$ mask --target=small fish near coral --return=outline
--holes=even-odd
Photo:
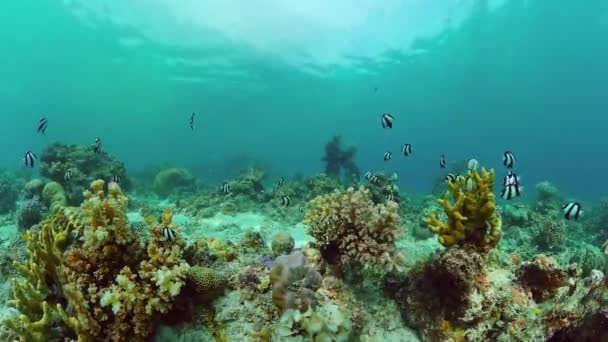
[[[443,153],[440,157],[440,159],[439,164],[440,168],[446,168],[446,163],[445,156]]]
[[[279,181],[277,183],[277,188],[279,188],[283,185],[285,181],[284,177],[280,177]]]
[[[505,151],[503,155],[503,164],[505,167],[510,169],[514,167],[515,161],[515,157],[512,152],[508,151]]]
[[[33,168],[35,164],[35,160],[37,159],[36,155],[31,151],[28,150],[25,154],[24,159],[25,166],[28,168]]]
[[[70,180],[72,176],[72,172],[71,170],[67,170],[64,174],[64,179],[65,181],[69,181]]]
[[[281,199],[281,205],[284,206],[290,206],[291,202],[291,198],[288,196],[282,196]]]
[[[225,194],[229,194],[231,193],[231,189],[229,184],[226,182],[224,182],[219,190]]]
[[[102,141],[99,137],[95,139],[95,144],[94,142],[93,149],[94,153],[99,154],[103,152]]]
[[[583,214],[582,207],[578,202],[572,202],[565,204],[562,208],[564,215],[565,219],[569,220],[573,219],[576,220]]]

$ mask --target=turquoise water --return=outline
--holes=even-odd
[[[580,2],[534,1],[391,1],[386,3],[337,1],[331,6],[319,2],[284,4],[276,0],[226,4],[216,1],[174,3],[169,1],[59,1],[7,0],[0,5],[2,52],[0,56],[1,153],[0,166],[15,168],[25,150],[40,151],[50,140],[91,145],[97,136],[102,137],[107,151],[126,162],[130,172],[163,162],[190,167],[204,179],[219,183],[227,172],[226,160],[251,159],[269,163],[275,175],[313,174],[322,169],[321,157],[324,144],[336,133],[358,148],[357,160],[362,170],[398,171],[403,190],[426,193],[440,172],[437,166],[439,155],[444,152],[449,162],[475,157],[488,167],[499,167],[504,150],[512,150],[518,158],[518,172],[528,185],[548,178],[572,198],[596,198],[604,192],[606,104],[604,93],[608,87],[607,2],[598,0]],[[415,157],[384,163],[381,156],[388,149],[397,157],[402,143],[412,143]],[[397,117],[393,131],[381,130],[379,117],[382,112],[391,112]],[[42,115],[50,120],[46,136],[35,135],[36,122]],[[189,112],[197,112],[196,132],[188,130]]]

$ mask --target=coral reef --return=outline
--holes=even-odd
[[[279,256],[274,262],[270,274],[270,281],[272,285],[272,298],[275,305],[283,311],[290,309],[296,309],[301,312],[305,312],[310,308],[315,306],[315,291],[321,286],[321,275],[308,263],[307,259],[302,252],[297,251],[287,255]]]
[[[501,221],[496,211],[496,203],[494,193],[494,181],[495,177],[494,170],[487,171],[483,168],[480,175],[477,170],[469,171],[469,175],[472,179],[474,184],[472,192],[466,190],[466,180],[462,177],[448,184],[449,190],[439,202],[443,208],[447,217],[447,222],[441,221],[433,211],[425,221],[429,226],[432,232],[438,235],[438,239],[441,244],[447,247],[457,244],[462,245],[470,245],[486,250],[496,246],[501,237]],[[450,194],[454,200],[453,205],[450,200]]]
[[[47,208],[51,209],[51,211],[55,211],[59,210],[67,204],[66,195],[64,189],[60,183],[54,182],[48,182],[44,187],[42,191],[42,201]]]
[[[293,238],[289,233],[285,232],[279,232],[272,237],[271,244],[271,248],[275,256],[284,254],[288,254],[294,249],[295,242]]]
[[[27,199],[31,199],[37,196],[38,197],[40,198],[42,196],[42,192],[44,187],[44,183],[42,180],[38,179],[33,179],[31,180],[25,184],[24,191],[24,198]]]
[[[0,214],[10,212],[16,208],[16,202],[18,198],[20,191],[20,186],[19,182],[17,178],[11,174],[7,172],[0,172]]]
[[[330,303],[326,303],[316,308],[310,308],[303,313],[297,310],[291,309],[284,312],[279,321],[277,329],[273,338],[278,341],[302,341],[304,337],[311,341],[328,341],[345,342],[350,340],[352,329],[352,323],[346,313],[341,310],[339,306]]]
[[[207,303],[213,300],[223,293],[228,286],[229,280],[224,274],[208,267],[192,266],[187,273],[187,285],[186,292],[188,299],[193,299],[198,303]]]
[[[608,257],[601,249],[593,245],[584,242],[577,245],[576,248],[572,248],[572,255],[569,261],[570,263],[574,263],[581,269],[583,276],[587,276],[594,270],[598,270],[607,273],[608,271]]]
[[[564,247],[566,227],[564,220],[556,220],[556,218],[545,214],[541,214],[533,213],[531,221],[531,231],[533,234],[535,242],[541,251],[550,251],[560,249]]]
[[[316,240],[316,244],[327,261],[340,269],[346,266],[372,266],[390,270],[401,265],[401,257],[395,252],[395,240],[400,236],[402,229],[400,225],[401,221],[398,212],[398,205],[394,202],[390,201],[385,204],[374,204],[369,197],[369,191],[363,187],[358,190],[350,188],[343,192],[337,191],[331,194],[320,196],[311,201],[304,221],[309,227],[309,232]]]
[[[50,340],[59,336],[76,338],[80,341],[103,340],[120,341],[129,339],[139,341],[147,339],[162,316],[172,308],[173,302],[185,285],[189,266],[182,258],[181,251],[184,243],[171,221],[171,211],[166,211],[160,223],[149,220],[149,238],[145,240],[130,229],[126,215],[128,201],[117,183],[109,183],[107,195],[104,191],[104,181],[98,180],[91,183],[91,191],[85,192],[78,225],[61,213],[56,214],[53,220],[44,222],[38,238],[27,232],[30,261],[19,266],[24,280],[14,280],[15,299],[11,302],[22,314],[16,319],[9,321],[8,326],[26,340]],[[65,249],[72,231],[77,231],[78,239]],[[174,239],[170,239],[162,232],[168,229],[173,233]]]
[[[322,159],[326,164],[324,173],[331,177],[338,178],[341,176],[341,171],[343,171],[348,184],[359,179],[360,174],[359,170],[354,161],[354,157],[356,153],[356,148],[352,146],[345,149],[342,147],[341,138],[340,136],[334,136],[325,146],[325,154]]]
[[[26,200],[22,203],[17,213],[17,227],[21,229],[29,229],[33,225],[38,223],[42,220],[43,212],[43,208],[37,196],[36,197]]]
[[[531,261],[524,262],[520,267],[517,273],[519,281],[523,287],[527,289],[531,292],[533,297],[536,302],[541,302],[555,294],[557,289],[568,284],[568,280],[571,275],[567,271],[562,269],[554,260],[543,255],[539,255],[534,257]]]
[[[66,197],[69,205],[78,206],[83,200],[83,192],[87,190],[92,181],[99,179],[109,180],[112,176],[119,176],[122,189],[129,189],[130,183],[124,164],[112,156],[105,152],[99,153],[95,153],[92,146],[80,145],[69,145],[58,143],[54,143],[47,146],[43,152],[40,159],[41,174],[49,179],[62,185],[65,190]],[[65,176],[67,171],[71,171],[71,176],[67,180]]]
[[[153,183],[153,191],[159,196],[164,198],[170,195],[192,192],[196,189],[196,180],[188,170],[183,168],[167,168],[158,172],[155,177]]]
[[[336,190],[341,190],[342,186],[341,185],[336,178],[330,177],[325,174],[321,174],[313,177],[307,180],[306,185],[308,190],[307,192],[311,199],[316,197],[330,193]]]

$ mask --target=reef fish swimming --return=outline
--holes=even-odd
[[[283,185],[285,181],[284,177],[280,177],[278,182],[277,183],[277,188],[279,188]]]
[[[518,184],[511,184],[506,186],[505,186],[501,192],[501,198],[505,199],[506,200],[511,200],[512,198],[520,196],[520,188]]]
[[[440,168],[446,168],[446,163],[444,154],[442,154],[440,158],[440,163],[439,161]]]
[[[449,173],[445,178],[446,182],[451,183],[455,182],[457,178],[457,176],[452,173]]]
[[[282,196],[281,199],[281,205],[285,206],[289,206],[291,202],[291,200],[289,196]]]
[[[98,154],[103,152],[102,142],[100,138],[96,138],[95,141],[95,143],[93,147],[94,153]]]
[[[110,181],[111,183],[115,183],[119,184],[121,180],[119,175],[115,175],[117,174],[111,176]]]
[[[393,122],[394,118],[393,115],[392,115],[388,113],[384,113],[381,117],[382,125],[383,128],[392,128],[393,126]]]
[[[40,133],[45,134],[45,132],[47,128],[48,123],[48,119],[45,117],[41,117],[43,118],[40,118],[37,129],[37,132]]]
[[[31,151],[27,151],[25,154],[24,160],[25,166],[29,168],[33,168],[35,163],[36,158],[37,158],[35,154]]]
[[[173,241],[175,238],[175,233],[172,229],[168,227],[164,227],[163,230],[163,236],[169,241]]]
[[[564,213],[564,216],[567,220],[574,219],[576,220],[583,214],[582,207],[578,202],[573,202],[565,204],[562,208]]]
[[[388,151],[384,153],[384,161],[389,161],[392,157],[392,153],[389,151]]]
[[[67,170],[64,174],[64,180],[68,181],[70,180],[72,176],[72,172],[71,170]]]
[[[196,113],[192,112],[189,119],[189,127],[190,127],[193,132],[194,130],[195,114]]]
[[[411,144],[404,144],[404,146],[402,148],[402,154],[405,156],[410,156],[408,155],[412,154],[412,148]]]
[[[510,168],[509,169],[514,167],[515,159],[514,155],[510,151],[506,151],[503,155],[503,164],[506,168]]]
[[[221,191],[226,194],[229,194],[231,192],[230,185],[226,182],[224,182],[221,187]]]

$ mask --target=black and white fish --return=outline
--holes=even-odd
[[[503,186],[517,185],[518,187],[520,184],[520,177],[515,174],[511,171],[509,171],[507,175],[505,177],[503,182]]]
[[[387,200],[390,201],[395,201],[395,197],[393,193],[389,193],[386,197]]]
[[[70,180],[72,176],[72,172],[71,170],[67,170],[64,174],[64,180],[68,181]]]
[[[298,209],[298,211],[302,213],[305,212],[305,207],[303,206],[299,206]]]
[[[506,200],[511,200],[512,198],[520,196],[520,189],[519,185],[514,184],[510,184],[512,185],[505,186],[501,192],[501,198],[505,199]]]
[[[163,235],[167,241],[174,241],[175,239],[175,231],[169,227],[164,227],[163,230]]]
[[[446,182],[451,183],[456,182],[457,178],[457,176],[452,173],[449,173],[445,178]]]
[[[389,161],[392,157],[392,153],[389,151],[388,151],[384,153],[384,161]]]
[[[291,200],[289,196],[282,196],[281,199],[281,205],[285,206],[289,206],[291,202]]]
[[[37,132],[40,133],[44,134],[47,128],[48,123],[48,119],[45,117],[41,117],[43,118],[40,118],[37,129]]]
[[[405,156],[410,156],[408,155],[412,154],[412,148],[411,144],[404,144],[404,145],[401,150],[402,154]]]
[[[503,155],[503,165],[507,168],[512,168],[514,167],[515,159],[514,155],[510,151],[506,151]]]
[[[96,138],[95,141],[94,147],[94,151],[97,155],[98,154],[103,152],[102,142],[100,138]]]
[[[440,163],[439,161],[440,168],[446,168],[446,163],[444,154],[442,154],[440,158]]]
[[[467,176],[465,179],[465,191],[470,192],[472,192],[474,189],[474,181],[472,177],[471,176]]]
[[[25,154],[24,159],[25,166],[29,168],[33,168],[35,164],[35,160],[37,159],[36,155],[31,151],[28,150]]]
[[[277,188],[279,188],[283,185],[285,181],[283,177],[280,177],[280,178],[277,184]]]
[[[562,207],[564,214],[564,216],[567,220],[574,219],[576,220],[583,214],[582,207],[578,202],[571,202],[566,204]]]
[[[382,125],[383,128],[392,128],[393,126],[393,122],[394,118],[393,115],[392,115],[388,113],[384,113],[381,117]]]
[[[398,181],[399,178],[397,173],[395,172],[394,171],[390,178],[393,181]]]
[[[226,194],[229,194],[231,191],[230,185],[226,182],[224,182],[221,187],[221,191]]]
[[[194,131],[195,115],[194,111],[193,113],[191,113],[189,121],[189,127],[190,127],[192,131]]]
[[[119,184],[121,181],[121,180],[120,176],[115,174],[116,175],[112,175],[110,179],[110,183],[115,183]]]
[[[366,178],[369,182],[373,176],[372,172],[369,172],[369,171],[365,173],[365,180]]]
[[[375,175],[374,176],[373,175],[369,181],[371,182],[369,183],[376,184],[379,182],[379,177]]]

